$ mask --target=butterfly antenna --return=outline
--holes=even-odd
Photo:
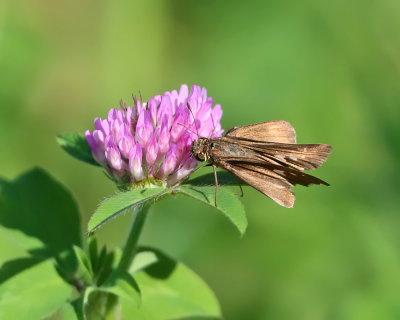
[[[190,129],[184,125],[180,123],[177,124],[182,126],[187,130],[192,133],[197,135],[198,137],[198,134]]]
[[[195,117],[190,106],[189,102],[187,102],[187,106],[193,118],[195,127],[196,128],[197,136],[200,138],[199,132],[195,118]]]
[[[208,138],[212,138],[215,132],[215,128],[216,130],[214,122],[214,120],[211,112],[211,117],[213,128],[213,130],[210,137]]]

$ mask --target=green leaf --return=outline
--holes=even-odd
[[[243,235],[247,227],[247,219],[244,208],[242,203],[234,192],[227,188],[221,187],[223,188],[218,188],[217,199],[217,205],[216,209],[223,213],[235,226],[242,235]],[[190,186],[186,185],[180,187],[177,191],[183,194],[193,198],[202,202],[215,208],[215,186]]]
[[[95,273],[95,281],[97,285],[101,285],[109,276],[113,269],[113,268],[116,264],[116,260],[119,259],[115,250],[107,253],[107,251],[105,247],[103,247],[100,253],[98,262],[97,267]]]
[[[72,304],[70,303],[66,303],[54,313],[43,318],[40,319],[43,320],[83,320],[83,316],[79,319],[77,314]]]
[[[60,266],[71,275],[74,271],[76,266],[72,248],[74,244],[79,246],[81,242],[80,235],[80,215],[76,204],[72,196],[67,189],[41,169],[34,169],[27,172],[11,182],[0,179],[0,225],[4,226],[5,228],[19,230],[21,234],[43,244],[32,247],[32,243],[19,237],[19,245],[29,251],[30,255],[38,261],[42,261],[50,257],[60,257]]]
[[[182,317],[171,319],[172,320],[221,320],[221,317],[205,316],[190,316],[188,317]]]
[[[103,201],[97,209],[90,219],[88,226],[88,231],[91,232],[103,225],[107,221],[117,216],[121,213],[127,210],[143,204],[149,201],[154,201],[158,199],[167,194],[170,190],[164,188],[158,187],[160,188],[151,188],[139,190],[134,190],[121,193],[114,196]]]
[[[90,320],[91,319],[105,319],[107,301],[109,296],[107,293],[99,291],[93,287],[89,287],[85,290],[83,302],[84,319]]]
[[[94,234],[90,234],[88,238],[88,248],[90,260],[92,267],[92,268],[94,272],[97,268],[98,260],[98,248],[96,236]]]
[[[0,188],[1,192],[0,203],[0,224],[8,228],[17,229],[32,237],[36,237],[52,249],[53,252],[58,252],[71,247],[71,244],[80,245],[81,241],[80,236],[80,215],[76,204],[70,192],[62,185],[43,170],[36,168],[25,173],[12,182],[5,181],[0,179]]]
[[[85,162],[90,164],[100,166],[93,157],[91,150],[84,136],[74,133],[65,133],[63,134],[59,134],[56,139],[59,144],[68,154],[77,159]]]
[[[158,260],[157,255],[152,251],[144,251],[142,252],[138,252],[135,256],[133,261],[129,269],[129,273],[133,274],[157,262]]]
[[[209,173],[207,173],[197,177],[193,178],[191,178],[183,183],[183,185],[206,186],[215,186],[215,177],[213,172]],[[247,184],[229,172],[225,171],[217,170],[217,173],[218,185],[247,185]]]
[[[73,306],[69,303],[67,303],[61,308],[60,313],[61,317],[65,320],[78,320],[78,316],[75,311]]]
[[[31,267],[45,259],[45,257],[33,256],[28,252],[31,250],[38,254],[44,245],[42,242],[35,238],[27,236],[18,230],[8,229],[0,225],[0,268],[0,284],[13,276],[26,269]]]
[[[40,319],[54,312],[62,306],[68,299],[72,291],[72,287],[67,284],[64,280],[60,278],[54,267],[54,263],[51,259],[38,264],[33,267],[22,272],[2,283],[0,287],[0,319]]]
[[[111,274],[109,278],[104,282],[102,286],[97,289],[99,290],[110,293],[125,299],[132,302],[137,306],[139,306],[141,302],[140,290],[136,282],[132,276],[127,271],[116,269]]]
[[[142,298],[142,303],[140,308],[136,308],[124,299],[121,299],[122,310],[122,314],[125,319],[145,320],[146,319],[159,320],[172,319],[193,316],[217,318],[221,318],[221,311],[217,300],[214,294],[204,281],[192,271],[184,265],[173,260],[158,250],[151,248],[142,247],[139,252],[153,252],[157,257],[157,262],[136,273],[135,278],[141,290]]]
[[[190,316],[188,317],[182,317],[171,319],[172,320],[220,320],[221,318],[222,317],[217,317],[201,316]]]
[[[80,247],[74,246],[74,249],[75,255],[79,264],[82,275],[84,279],[87,284],[91,284],[93,280],[93,269],[90,260],[87,256],[86,254]]]
[[[115,307],[117,306],[118,298],[114,295],[104,291],[98,289],[93,287],[88,287],[85,291],[83,300],[84,318],[86,320],[95,320],[99,319],[110,320],[116,320],[121,318],[115,311]]]
[[[28,236],[19,230],[6,228],[0,225],[0,261],[12,260],[17,258],[30,256],[29,251],[40,250],[44,245],[39,239],[32,237]]]
[[[72,301],[71,302],[71,306],[72,306],[74,310],[78,320],[84,320],[84,295],[80,295],[79,297]],[[86,290],[85,293],[86,295]]]

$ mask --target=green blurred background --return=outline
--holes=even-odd
[[[329,143],[334,147],[330,160],[315,174],[331,183],[330,187],[295,187],[297,199],[293,210],[282,208],[256,191],[246,187],[243,201],[248,213],[249,227],[245,236],[240,238],[230,223],[215,210],[180,197],[165,200],[154,207],[141,242],[159,247],[172,256],[183,261],[203,277],[219,296],[225,319],[400,319],[400,216],[399,212],[400,144],[400,3],[394,0],[352,1],[228,1],[39,1],[1,0],[0,8],[0,176],[12,179],[33,166],[43,167],[72,190],[81,210],[83,229],[99,201],[116,191],[99,169],[79,162],[65,154],[56,144],[55,137],[60,132],[81,132],[93,126],[93,118],[107,115],[108,109],[118,105],[121,98],[130,101],[130,95],[139,91],[146,97],[179,87],[182,83],[203,85],[224,111],[223,128],[277,119],[289,120],[296,129],[299,143]],[[111,222],[99,231],[100,241],[111,247],[122,245],[130,217],[126,215]]]

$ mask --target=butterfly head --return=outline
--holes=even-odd
[[[201,162],[209,160],[208,159],[208,151],[207,153],[208,145],[208,141],[209,139],[204,138],[200,138],[198,139],[193,141],[191,147],[190,153],[192,158],[194,158],[199,161]]]

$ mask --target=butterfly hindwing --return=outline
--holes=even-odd
[[[275,178],[243,167],[238,167],[233,163],[223,162],[219,166],[228,171],[232,173],[240,179],[256,189],[276,202],[280,205],[290,208],[293,207],[294,202],[295,198],[294,194],[289,189],[292,185],[288,182],[282,179]]]

